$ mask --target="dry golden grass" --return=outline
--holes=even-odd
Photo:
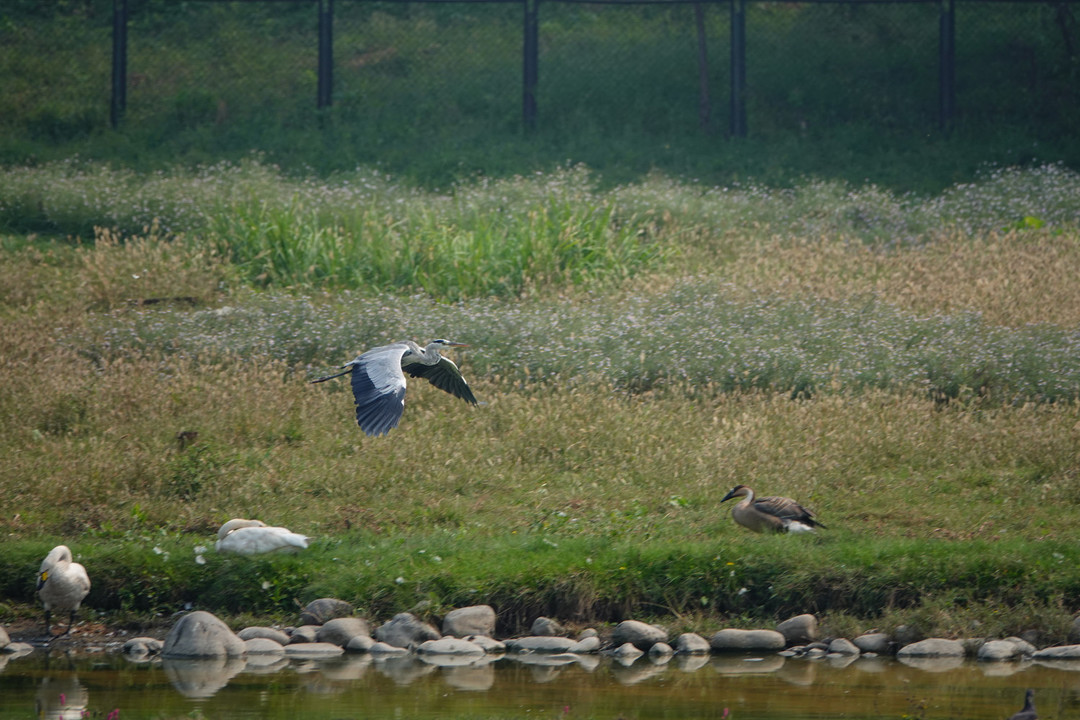
[[[870,294],[919,314],[978,312],[990,323],[1008,326],[1047,322],[1070,328],[1080,323],[1080,285],[1067,279],[1080,276],[1080,236],[1075,230],[1062,232],[1024,230],[971,238],[952,233],[924,246],[883,250],[843,238],[799,239],[775,238],[722,252],[734,258],[718,265],[715,272],[740,288],[763,293],[798,294],[833,299]]]

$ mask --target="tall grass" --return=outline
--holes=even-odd
[[[399,186],[384,176],[300,181],[258,165],[146,177],[96,170],[101,183],[145,191],[138,208],[191,208],[131,234],[99,228],[90,242],[7,236],[0,245],[7,271],[0,275],[0,411],[5,472],[0,477],[0,594],[20,613],[33,596],[33,571],[47,546],[63,540],[92,568],[91,607],[146,616],[188,603],[226,612],[246,608],[284,615],[299,601],[338,594],[376,617],[421,605],[432,613],[479,600],[495,603],[509,632],[542,613],[581,622],[650,615],[691,630],[814,610],[839,629],[918,622],[932,632],[965,633],[978,618],[990,632],[1012,633],[1032,627],[1060,640],[1075,609],[1080,375],[1077,227],[1067,215],[1074,176],[1058,168],[1000,174],[941,198],[918,199],[865,189],[846,193],[816,184],[790,192],[690,187],[657,176],[635,186],[600,191],[584,171],[461,185],[441,195]],[[355,427],[347,382],[308,385],[309,376],[388,339],[444,336],[473,344],[455,356],[482,404],[471,408],[421,382],[411,383],[403,423],[388,438],[365,438]],[[557,273],[531,270],[524,291],[505,292],[481,277],[502,249],[480,250],[450,274],[455,245],[438,233],[480,236],[485,228],[528,230],[557,248],[555,234],[591,231],[590,242],[663,248],[622,275],[617,255]],[[300,243],[304,227],[343,233],[353,218],[373,223],[397,216],[386,258],[405,263],[405,243],[438,246],[441,291],[344,289],[329,271],[356,272]],[[720,498],[736,483],[800,499],[830,527],[815,538],[757,538],[735,526]],[[317,537],[308,554],[241,564],[194,548],[210,545],[218,524],[232,516],[254,516]],[[19,172],[32,187],[0,195],[54,199],[72,223],[125,203],[105,193],[86,205],[64,205],[87,181],[72,171],[43,168]],[[261,280],[223,245],[264,207],[267,222],[286,217],[272,238],[289,258]],[[940,219],[964,203],[970,220],[888,241],[920,207]],[[847,208],[868,206],[878,240],[835,229],[853,227]],[[33,203],[21,200],[8,217],[30,217]],[[326,276],[289,274],[325,262]],[[1006,223],[1020,211],[1046,223]]]

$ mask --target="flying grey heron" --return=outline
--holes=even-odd
[[[405,372],[414,377],[423,377],[436,387],[475,405],[477,401],[458,368],[452,361],[440,355],[439,349],[450,347],[467,347],[467,344],[436,338],[423,349],[415,342],[406,340],[370,349],[341,367],[346,369],[342,372],[312,380],[315,384],[350,373],[356,409],[357,424],[369,436],[384,435],[397,426],[403,413],[406,387]]]
[[[70,612],[69,626],[61,636],[70,633],[78,608],[90,589],[90,581],[84,566],[74,562],[70,549],[64,545],[59,545],[51,550],[41,564],[37,582],[37,591],[44,607],[46,635],[51,637],[51,613],[53,609]]]
[[[721,502],[740,496],[745,498],[735,505],[732,511],[732,516],[738,524],[758,533],[766,532],[793,533],[814,532],[815,527],[827,527],[813,519],[813,513],[794,500],[785,497],[775,496],[756,498],[753,490],[747,486],[739,484],[725,495]]]
[[[282,527],[269,527],[261,521],[236,518],[225,522],[219,530],[215,548],[219,552],[246,555],[255,555],[273,552],[293,553],[308,547],[309,538]]]

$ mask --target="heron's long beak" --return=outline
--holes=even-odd
[[[466,343],[454,342],[448,342],[446,343],[448,346],[457,347],[469,347],[470,345]]]

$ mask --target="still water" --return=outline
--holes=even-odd
[[[855,718],[933,718],[1002,720],[1021,708],[1025,687],[1035,688],[1039,718],[1080,718],[1080,663],[978,663],[970,661],[929,661],[907,663],[883,658],[813,660],[766,655],[677,657],[660,664],[643,657],[628,666],[606,657],[584,656],[579,659],[509,656],[461,664],[436,664],[414,657],[375,659],[368,655],[349,655],[327,660],[131,661],[117,655],[70,656],[40,651],[21,657],[0,656],[0,719],[21,718],[132,720],[147,718],[268,719],[319,718],[508,718],[597,719],[696,718],[764,719]]]

